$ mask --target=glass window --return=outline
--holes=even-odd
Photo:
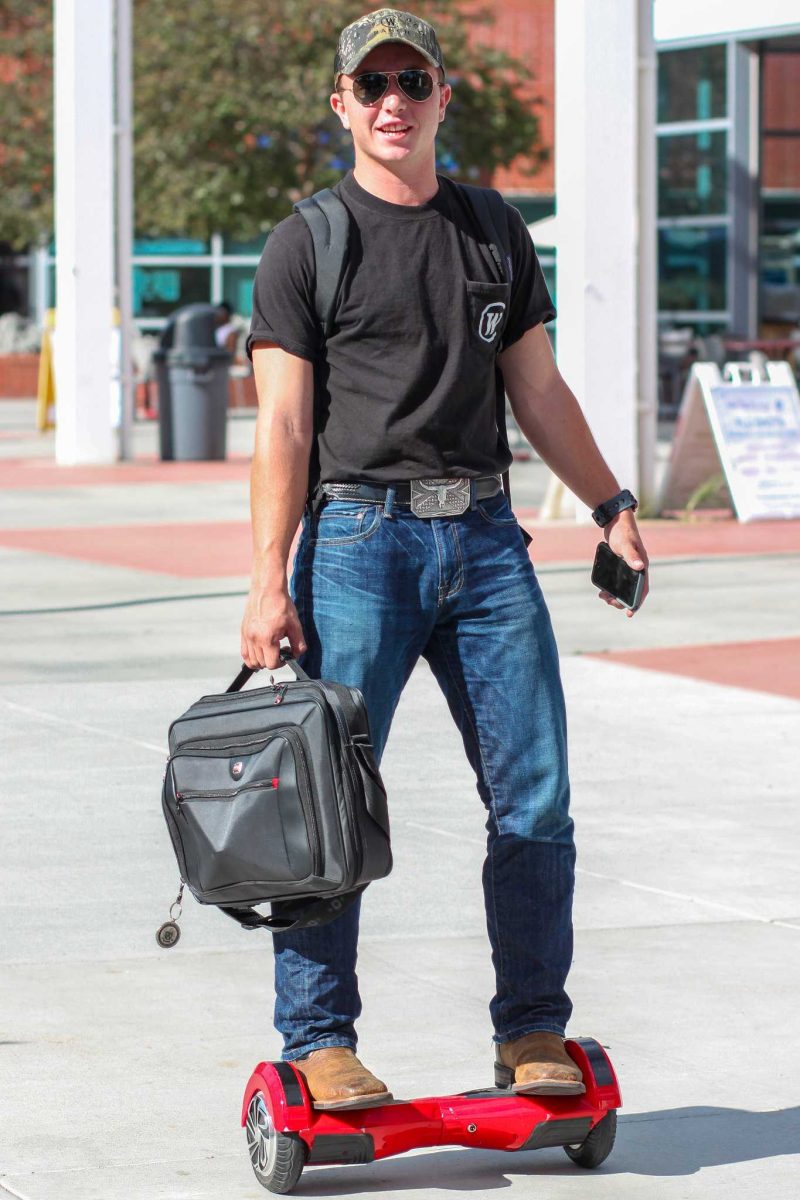
[[[727,134],[723,132],[701,132],[693,135],[666,135],[658,137],[658,192],[660,216],[676,216],[721,215],[726,213],[727,154]]]
[[[223,297],[231,306],[235,313],[249,318],[252,311],[252,291],[256,268],[256,265],[250,266],[223,267]]]
[[[135,256],[154,255],[170,256],[175,255],[200,255],[209,253],[209,247],[207,243],[201,240],[186,238],[168,237],[170,238],[135,238],[133,252]]]
[[[727,253],[727,229],[723,227],[681,228],[659,229],[659,309],[672,311],[683,310],[725,310],[727,305],[726,267]]]
[[[225,235],[223,240],[224,248],[224,253],[234,255],[252,254],[260,256],[264,248],[266,237],[266,233],[262,233],[252,239],[246,240],[235,239]]]
[[[663,51],[658,54],[658,84],[657,119],[658,123],[723,118],[727,116],[726,91],[726,45],[717,45],[684,50]]]
[[[211,277],[210,269],[205,267],[177,266],[140,267],[136,266],[133,273],[133,303],[134,315],[138,317],[166,317],[177,307],[196,302],[210,303]]]

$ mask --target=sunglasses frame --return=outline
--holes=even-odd
[[[357,83],[359,79],[372,75],[385,77],[386,82],[384,88],[374,100],[364,100],[360,99],[353,88],[338,87],[337,90],[352,92],[357,102],[363,107],[372,107],[380,102],[386,94],[393,79],[404,96],[413,103],[424,103],[432,97],[435,86],[443,87],[443,82],[434,78],[433,74],[428,69],[415,67],[389,72],[376,70],[364,72],[360,75],[353,76],[353,82]],[[402,85],[400,81],[400,76],[411,73],[426,75],[431,82],[431,90],[427,97],[419,99],[410,95]]]

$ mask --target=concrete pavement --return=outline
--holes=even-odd
[[[177,949],[160,951],[153,936],[176,892],[176,868],[158,803],[168,721],[202,692],[222,688],[235,672],[246,573],[247,465],[252,419],[231,421],[233,462],[195,466],[142,462],[101,473],[59,471],[48,464],[49,445],[28,432],[32,409],[0,405],[0,686],[3,841],[0,912],[0,1193],[31,1200],[236,1200],[264,1195],[251,1172],[238,1119],[241,1094],[253,1064],[281,1050],[271,1026],[271,946],[267,935],[246,932],[188,899]],[[572,1032],[594,1035],[610,1048],[624,1091],[617,1148],[598,1172],[580,1172],[557,1148],[517,1156],[453,1149],[421,1152],[360,1167],[317,1167],[303,1173],[298,1195],[435,1197],[505,1189],[518,1197],[795,1198],[800,1150],[800,1056],[793,1030],[800,980],[798,753],[800,730],[800,522],[778,529],[676,522],[645,526],[654,561],[652,597],[632,622],[598,603],[588,581],[588,550],[570,528],[534,529],[534,557],[559,637],[570,721],[572,774],[579,854]],[[359,1026],[363,1057],[401,1098],[465,1090],[492,1080],[487,1004],[493,986],[479,884],[484,816],[455,730],[430,673],[422,663],[403,696],[383,765],[391,802],[396,870],[366,893],[359,970],[365,1011]],[[518,507],[528,513],[540,502],[545,476],[536,462],[513,468]],[[139,454],[154,451],[154,430],[138,427]]]

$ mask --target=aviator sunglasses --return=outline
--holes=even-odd
[[[386,93],[392,79],[396,80],[398,86],[405,96],[412,101],[420,103],[426,101],[430,97],[437,82],[427,70],[414,68],[395,72],[369,71],[354,77],[352,88],[342,88],[341,90],[351,90],[356,100],[363,106],[375,105]]]

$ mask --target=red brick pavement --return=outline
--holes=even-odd
[[[620,651],[586,656],[605,662],[612,661],[626,665],[704,680],[710,682],[776,694],[800,700],[800,637],[769,640]]]

